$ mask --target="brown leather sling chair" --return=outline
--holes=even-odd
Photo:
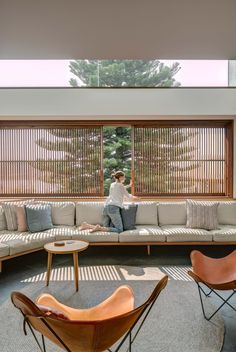
[[[195,250],[191,252],[192,271],[188,271],[188,273],[194,280],[197,284],[200,298],[201,305],[204,317],[208,321],[226,304],[230,307],[236,312],[236,309],[228,302],[231,298],[236,292],[236,249],[231,253],[225,257],[216,259],[204,255],[199,251]],[[207,298],[212,292],[224,302],[216,309],[216,311],[207,317],[206,315],[202,298],[202,292]],[[216,291],[226,291],[231,289],[231,293],[226,300]],[[207,292],[203,289],[204,285],[206,287],[210,290]]]
[[[46,346],[44,337],[46,337],[64,350],[70,352],[101,352],[107,350],[111,352],[110,348],[120,339],[121,340],[113,352],[119,351],[121,347],[128,338],[129,347],[127,351],[131,351],[132,345],[135,339],[150,311],[161,291],[166,287],[169,278],[165,275],[159,282],[148,299],[140,306],[134,309],[134,295],[132,289],[128,286],[120,286],[110,297],[100,304],[92,308],[86,309],[76,309],[66,306],[59,302],[52,296],[48,294],[43,294],[34,302],[20,292],[13,292],[11,296],[14,306],[20,310],[24,318],[24,333],[27,334],[26,329],[26,325],[29,327],[41,352],[46,352]],[[50,308],[55,312],[49,315],[42,310],[42,306]],[[42,338],[42,343],[39,342],[34,330],[40,333]]]

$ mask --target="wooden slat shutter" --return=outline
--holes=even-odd
[[[232,140],[228,140],[228,128],[222,124],[221,126],[212,124],[212,128],[210,125],[201,127],[199,122],[197,127],[183,126],[178,127],[178,121],[175,126],[173,122],[171,126],[141,127],[137,125],[133,127],[133,161],[134,191],[136,195],[145,196],[186,196],[191,195],[228,196],[231,192],[231,185],[230,170],[232,166],[232,162],[229,151],[232,146]]]
[[[0,195],[5,197],[10,196],[99,196],[103,195],[102,152],[102,127],[62,127],[58,128],[46,127],[42,128],[36,125],[32,127],[7,127],[1,126],[0,131]]]

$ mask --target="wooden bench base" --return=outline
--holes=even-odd
[[[151,253],[151,246],[183,246],[181,245],[189,246],[193,245],[200,246],[208,245],[213,246],[221,246],[219,245],[225,246],[236,245],[236,242],[221,242],[203,241],[199,242],[195,241],[193,242],[93,242],[89,243],[89,246],[146,246],[147,248],[147,254],[150,255]],[[4,261],[17,257],[35,252],[42,250],[43,250],[43,247],[42,247],[35,249],[26,251],[12,255],[7,256],[0,258],[0,272],[2,272],[2,267],[3,261]]]

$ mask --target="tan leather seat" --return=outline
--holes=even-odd
[[[199,251],[194,250],[191,253],[192,270],[188,271],[188,274],[194,279],[197,284],[202,309],[205,319],[211,320],[216,313],[226,304],[230,307],[236,312],[236,309],[228,302],[231,298],[236,292],[236,250],[230,254],[225,257],[221,258],[211,258],[203,254]],[[205,310],[202,297],[202,292],[207,298],[212,292],[224,302],[209,316],[207,316]],[[220,295],[219,290],[232,290],[231,294],[229,295],[227,299]],[[209,290],[208,292],[205,291],[204,284]]]
[[[47,351],[44,349],[45,344],[44,340],[44,336],[66,351],[77,352],[100,352],[105,351],[121,338],[120,347],[129,336],[130,352],[132,343],[136,337],[136,333],[132,339],[131,335],[132,329],[140,319],[141,321],[140,326],[146,317],[155,301],[168,282],[168,277],[164,276],[159,282],[148,299],[140,306],[134,309],[134,297],[132,289],[127,286],[121,286],[108,298],[103,302],[93,308],[85,309],[75,309],[67,306],[59,302],[52,296],[48,294],[43,294],[34,302],[20,292],[13,292],[11,296],[13,304],[20,310],[32,332],[35,330],[42,334],[43,347],[42,350]],[[54,315],[48,315],[37,306],[38,304],[49,307],[61,313],[58,317]],[[34,336],[39,346],[40,344],[35,335]],[[62,317],[64,313],[65,318]]]

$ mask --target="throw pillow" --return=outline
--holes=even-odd
[[[25,208],[27,221],[28,229],[31,232],[38,232],[53,228],[52,220],[51,215],[51,206],[49,205],[43,205],[37,204],[35,205],[26,205]]]
[[[123,229],[126,230],[132,230],[136,228],[135,225],[136,220],[136,216],[138,205],[132,204],[134,205],[128,205],[130,206],[121,209],[121,214],[123,225]]]
[[[18,231],[22,232],[26,232],[28,229],[26,216],[25,207],[24,205],[20,206],[16,206],[16,214]]]
[[[0,230],[4,230],[7,229],[6,219],[4,210],[3,206],[0,206]]]
[[[4,211],[6,219],[7,227],[8,230],[15,231],[18,229],[17,223],[16,210],[16,206],[27,205],[25,204],[29,204],[34,200],[27,200],[25,201],[6,202],[5,202],[2,204]]]
[[[200,201],[187,200],[186,202],[187,216],[187,220],[186,227],[193,228],[199,228],[209,230],[213,230],[218,228],[218,224],[217,211],[219,203],[218,202]]]

